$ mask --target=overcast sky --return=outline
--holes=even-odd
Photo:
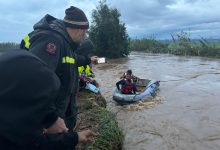
[[[133,38],[138,38],[154,36],[157,39],[169,39],[171,38],[170,34],[179,32],[180,31],[185,31],[190,32],[191,37],[196,38],[204,37],[205,38],[220,38],[220,0],[111,0],[107,1],[110,6],[118,9],[121,14],[121,21],[126,24],[128,35]],[[23,0],[0,0],[0,42],[19,42],[25,35],[31,31],[34,24],[46,14],[50,14],[61,19],[63,18],[65,9],[72,5],[79,7],[85,12],[91,22],[91,11],[96,8],[99,0]]]

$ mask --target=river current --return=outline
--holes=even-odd
[[[142,53],[131,53],[128,58],[116,59],[110,60],[106,63],[96,65],[92,68],[96,75],[95,79],[99,82],[102,95],[104,96],[108,104],[107,108],[114,113],[117,112],[117,118],[120,126],[124,132],[125,138],[123,149],[128,150],[206,150],[220,150],[220,64],[220,59],[166,55],[161,54],[157,55]],[[121,106],[112,100],[112,95],[115,88],[115,84],[119,79],[119,77],[128,69],[132,69],[133,74],[141,78],[153,79],[161,81],[160,90],[155,98],[151,99],[147,99],[138,103],[125,106]]]

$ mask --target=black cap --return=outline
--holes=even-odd
[[[64,21],[65,25],[68,27],[78,29],[88,29],[89,27],[89,23],[87,18],[84,12],[80,9],[76,7],[72,6],[71,7],[65,10],[65,14],[66,14],[63,21]]]

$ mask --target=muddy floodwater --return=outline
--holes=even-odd
[[[220,150],[220,60],[218,59],[194,57],[190,57],[167,55],[154,55],[142,53],[133,53],[127,58],[110,60],[108,63],[96,65],[92,68],[96,75],[95,79],[99,82],[102,94],[106,98],[108,105],[108,109],[114,112],[118,112],[117,117],[120,127],[122,128],[125,135],[125,139],[123,149],[128,150]],[[112,100],[112,94],[115,88],[115,84],[119,79],[123,72],[128,69],[132,69],[133,74],[141,78],[160,80],[161,82],[160,90],[157,96],[153,99],[147,99],[139,103],[126,106],[120,106]]]

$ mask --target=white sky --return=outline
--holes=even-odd
[[[109,0],[107,2],[110,7],[117,8],[121,14],[121,21],[126,24],[127,30],[130,37],[135,38],[139,38],[153,36],[159,39],[169,39],[171,38],[170,34],[180,31],[189,31],[192,38],[220,38],[220,17],[219,13],[220,5],[220,0],[134,0]],[[96,8],[99,0],[48,0],[50,1],[42,0],[0,0],[0,42],[19,42],[28,33],[32,31],[33,25],[41,19],[46,13],[58,18],[63,18],[65,9],[72,5],[80,8],[84,11],[91,22],[91,11]]]

